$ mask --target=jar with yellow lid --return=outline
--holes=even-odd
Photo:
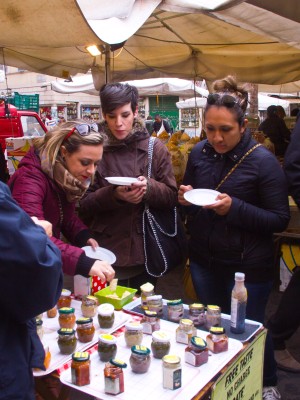
[[[140,286],[141,296],[141,306],[143,309],[147,309],[147,298],[150,296],[154,295],[154,286],[150,283],[148,282]]]
[[[179,325],[176,330],[176,340],[178,343],[189,344],[191,340],[192,337],[197,335],[197,330],[194,325],[193,323],[194,322],[189,319],[181,319]]]
[[[72,354],[76,349],[77,343],[77,339],[75,336],[75,329],[62,328],[58,330],[58,345],[61,353],[67,355]]]
[[[207,305],[206,318],[206,328],[209,330],[211,327],[216,326],[221,326],[221,309],[219,306],[215,305]]]
[[[79,386],[84,386],[90,384],[90,356],[88,352],[76,352],[72,354],[71,371],[71,376],[72,384]]]
[[[114,311],[114,307],[112,304],[106,303],[102,303],[98,308],[98,320],[100,328],[104,329],[108,329],[112,327],[114,323],[115,317]]]
[[[203,304],[199,303],[194,303],[189,305],[189,319],[193,321],[194,325],[199,326],[201,326],[205,324],[205,308]]]
[[[107,362],[108,361],[116,356],[117,350],[117,338],[114,336],[110,334],[100,334],[98,338],[98,353],[101,361]]]
[[[91,318],[84,318],[84,317],[76,320],[77,327],[76,330],[77,335],[79,342],[83,343],[87,343],[93,340],[94,335],[95,331],[95,328],[93,324],[93,319]]]
[[[189,345],[185,350],[185,362],[194,366],[198,367],[208,362],[208,350],[206,341],[200,337],[196,336],[193,336]]]
[[[97,313],[98,301],[96,297],[91,295],[86,295],[82,297],[81,309],[82,315],[85,317],[94,317]]]
[[[217,354],[228,350],[228,338],[226,334],[225,329],[222,327],[211,327],[209,331],[209,333],[206,338],[207,344],[208,349],[212,352]]]
[[[152,353],[154,358],[161,359],[170,352],[170,335],[166,332],[160,330],[158,331],[153,332],[152,337],[151,347]]]
[[[160,328],[160,320],[157,316],[157,314],[155,311],[145,310],[144,311],[144,315],[140,322],[143,327],[143,333],[146,334],[150,334],[150,335],[155,331],[159,330]]]
[[[63,307],[58,310],[59,314],[58,323],[59,321],[59,326],[62,328],[72,329],[75,325],[76,319],[74,312],[75,312],[74,308],[70,307]]]
[[[130,321],[125,324],[125,329],[124,336],[126,344],[129,348],[135,345],[139,345],[142,343],[143,337],[143,327],[139,322],[135,321]]]
[[[179,356],[175,355],[167,355],[162,358],[163,364],[163,388],[168,389],[175,390],[181,387],[182,381],[182,375],[181,360]]]

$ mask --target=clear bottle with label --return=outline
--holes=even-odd
[[[236,272],[235,275],[235,284],[232,291],[231,302],[231,323],[230,328],[231,332],[238,334],[243,333],[245,330],[246,306],[247,304],[247,290],[244,283],[245,279],[245,273]]]

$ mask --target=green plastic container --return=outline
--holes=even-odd
[[[93,294],[98,299],[100,304],[106,303],[110,303],[114,306],[116,310],[120,310],[127,304],[132,301],[132,300],[134,296],[137,291],[137,289],[130,288],[121,286],[117,286],[115,292],[111,292],[110,288],[109,286]],[[106,296],[114,293],[117,294],[120,299],[116,299],[108,297]],[[126,291],[130,292],[127,296],[121,299],[122,295]]]

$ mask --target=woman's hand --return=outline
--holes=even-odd
[[[49,222],[45,220],[39,220],[36,216],[31,217],[31,218],[35,224],[36,224],[42,227],[45,231],[48,237],[51,237],[52,235],[52,224]]]
[[[232,202],[232,198],[228,195],[224,193],[222,193],[217,196],[216,200],[219,200],[216,203],[208,206],[203,206],[203,208],[207,209],[211,209],[215,211],[217,215],[227,215],[230,209]]]
[[[147,180],[144,176],[140,176],[139,178],[138,176],[139,181],[131,184],[130,186],[118,186],[115,190],[115,197],[120,200],[128,202],[134,204],[138,204],[142,202],[144,196],[147,191]]]
[[[89,272],[90,277],[91,276],[98,276],[100,279],[103,284],[105,281],[109,282],[113,279],[115,275],[115,271],[107,261],[96,260]]]
[[[97,241],[95,239],[91,238],[87,240],[87,245],[90,245],[95,252],[96,250],[96,248],[100,246],[99,245]]]
[[[184,194],[185,193],[193,189],[194,188],[190,185],[184,186],[186,185],[180,185],[178,192],[178,202],[182,205],[188,206],[192,204],[186,200],[185,201]]]

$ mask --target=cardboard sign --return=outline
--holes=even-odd
[[[238,358],[216,382],[213,387],[211,400],[260,400],[262,396],[263,368],[264,358],[264,349],[267,331],[264,329],[254,340],[251,344],[247,346]]]

